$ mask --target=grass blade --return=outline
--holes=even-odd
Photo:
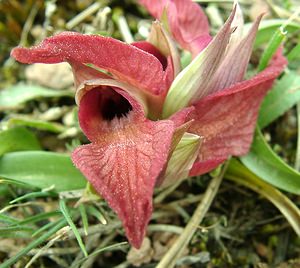
[[[66,220],[71,228],[84,255],[86,258],[88,255],[88,254],[85,247],[81,237],[79,233],[77,228],[72,220],[71,216],[68,210],[64,200],[62,198],[59,203],[61,212],[62,212]]]
[[[12,204],[28,199],[32,198],[47,197],[51,196],[52,197],[56,196],[56,194],[54,193],[48,192],[44,191],[46,192],[36,192],[28,193],[24,195],[14,199],[15,200],[13,200],[8,203]]]
[[[79,206],[80,216],[81,214],[82,223],[85,235],[88,235],[88,219],[85,207],[83,204],[80,204]]]
[[[267,66],[272,57],[275,53],[284,40],[284,37],[285,39],[287,33],[283,27],[279,27],[275,32],[269,42],[266,49],[264,51],[263,55],[262,55],[258,66],[258,70],[259,72],[265,69]]]
[[[62,220],[57,221],[55,226],[50,229],[49,231],[42,235],[40,237],[33,241],[21,250],[14,256],[6,261],[4,263],[0,264],[0,268],[10,268],[14,264],[20,259],[33,249],[45,242],[46,240],[66,225],[67,223],[65,219],[60,219]]]
[[[22,225],[34,223],[47,219],[51,217],[53,217],[61,215],[61,212],[59,211],[51,211],[53,212],[40,213],[40,214],[29,217],[22,221],[18,222],[18,225]]]
[[[107,223],[107,221],[102,213],[94,207],[93,206],[89,206],[91,207],[88,207],[88,212],[92,215],[96,217],[102,224],[106,225]]]

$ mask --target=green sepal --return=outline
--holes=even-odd
[[[176,147],[169,161],[164,177],[164,179],[160,187],[164,188],[168,186],[181,179],[185,179],[188,175],[190,170],[198,155],[201,144],[201,137],[197,135],[189,133],[185,133]]]

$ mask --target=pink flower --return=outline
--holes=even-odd
[[[242,16],[237,6],[221,30],[213,39],[209,36],[207,19],[198,5],[187,0],[176,0],[152,1],[140,0],[158,19],[166,11],[168,27],[174,39],[184,48],[192,52],[195,58],[191,64],[181,71],[177,50],[172,38],[159,22],[154,22],[148,41],[134,43],[129,45],[108,37],[67,32],[45,39],[41,44],[31,48],[15,48],[12,52],[12,56],[22,63],[56,63],[65,61],[70,63],[73,69],[76,88],[76,100],[79,106],[79,120],[81,128],[91,143],[77,148],[72,155],[73,162],[122,220],[128,239],[133,246],[139,248],[142,242],[152,211],[152,198],[154,187],[158,185],[166,186],[176,179],[182,179],[189,175],[200,175],[213,169],[232,155],[239,156],[247,153],[251,143],[259,106],[263,97],[287,63],[279,51],[266,69],[249,80],[243,80],[247,67],[260,18],[255,23],[247,35],[242,37]]]

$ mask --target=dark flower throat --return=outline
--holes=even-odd
[[[101,94],[101,100],[100,111],[101,117],[105,120],[110,121],[114,119],[116,116],[116,118],[120,118],[127,115],[132,109],[132,107],[128,100],[121,95],[114,91],[113,89],[107,88],[107,90],[103,91],[103,94]]]

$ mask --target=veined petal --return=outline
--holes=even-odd
[[[231,156],[239,156],[247,153],[251,144],[259,107],[262,100],[266,93],[271,87],[274,80],[282,71],[287,63],[285,58],[281,54],[277,53],[270,66],[256,76],[249,80],[238,83],[229,88],[215,94],[207,97],[194,104],[195,109],[191,117],[195,120],[188,131],[204,137],[203,142],[198,159],[198,169],[201,173],[201,164],[210,163],[216,159],[221,161]],[[191,173],[197,176],[196,169]],[[217,161],[216,166],[221,162]],[[209,167],[212,169],[213,165]]]
[[[197,55],[208,43],[211,39],[209,35],[209,26],[208,21],[206,16],[198,4],[194,3],[189,0],[139,0],[140,3],[148,10],[151,15],[160,20],[162,16],[165,9],[167,13],[168,22],[170,30],[172,34],[176,41],[180,44],[182,48],[186,49],[192,52],[193,55]]]
[[[162,65],[158,59],[149,53],[143,51],[131,45],[126,44],[113,38],[94,35],[85,35],[73,32],[64,32],[55,36],[46,39],[38,45],[28,49],[19,47],[14,49],[11,54],[17,60],[24,63],[57,63],[65,61],[72,63],[77,62],[84,64],[92,64],[99,68],[107,71],[115,78],[122,81],[153,94],[158,95],[165,91],[168,86],[165,80],[165,73]]]
[[[163,118],[167,118],[174,113],[182,108],[208,94],[207,89],[209,85],[210,81],[223,59],[231,34],[231,24],[235,15],[235,7],[229,18],[222,28],[212,41],[185,69],[180,72],[173,82],[168,92],[163,109]]]
[[[201,144],[201,137],[190,133],[185,133],[176,147],[169,161],[168,160],[168,165],[165,173],[163,182],[160,187],[166,187],[171,185],[181,179],[188,177],[189,172],[193,165],[198,155]]]
[[[152,211],[152,195],[157,178],[164,169],[169,155],[174,129],[174,122],[167,120],[154,122],[146,119],[143,115],[142,107],[128,94],[117,88],[96,88],[87,91],[80,99],[79,114],[80,125],[89,138],[93,141],[91,144],[78,147],[72,154],[72,159],[77,168],[83,173],[95,189],[108,203],[122,221],[129,241],[136,248],[140,248]],[[123,115],[119,113],[114,118],[108,117],[110,111],[105,111],[108,103],[113,106],[113,102],[123,98],[127,99],[127,104],[122,100],[121,107],[130,104],[131,109],[125,109]],[[104,91],[115,91],[108,94]],[[95,130],[99,124],[102,126]]]

